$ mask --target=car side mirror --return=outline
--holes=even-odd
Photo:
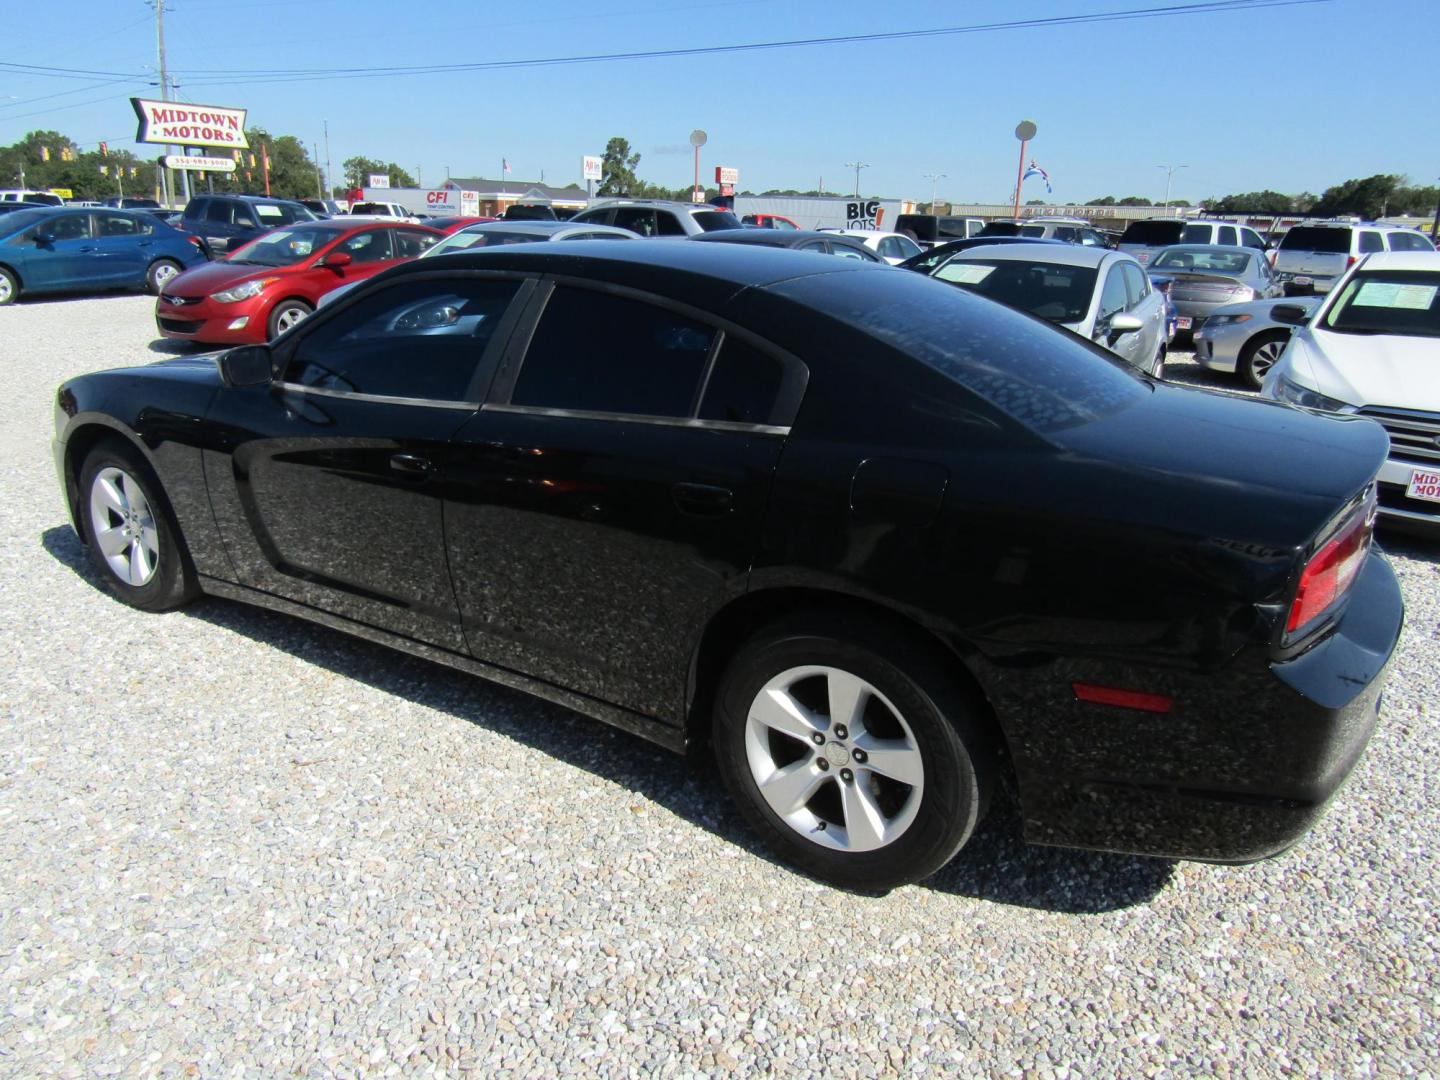
[[[53,245],[57,239],[53,232],[45,231],[37,231],[34,235],[34,241],[37,246],[47,247]]]
[[[1309,312],[1302,306],[1290,304],[1279,304],[1271,309],[1271,316],[1276,322],[1296,326],[1302,325],[1308,320]]]
[[[330,254],[321,261],[320,265],[324,266],[333,270],[338,270],[353,263],[353,258],[348,252],[338,251]]]
[[[250,345],[230,349],[219,356],[219,365],[222,378],[228,387],[239,388],[265,385],[273,380],[273,357],[268,345]]]
[[[1117,313],[1109,319],[1108,328],[1109,333],[1113,335],[1122,335],[1143,330],[1144,322],[1135,316],[1123,313]]]

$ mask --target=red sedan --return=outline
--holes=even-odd
[[[159,331],[164,337],[216,344],[264,343],[310,314],[324,294],[342,285],[358,282],[422,253],[441,238],[441,232],[412,224],[375,222],[356,224],[338,218],[293,224],[268,231],[219,261],[205,264],[170,279],[157,301],[156,316]]]
[[[449,235],[475,224],[494,222],[498,218],[485,216],[452,216],[426,219],[423,223],[427,228],[432,228]]]

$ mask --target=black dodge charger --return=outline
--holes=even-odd
[[[807,873],[846,886],[876,890],[929,875],[962,848],[997,792],[1019,809],[1028,841],[1216,861],[1251,861],[1285,850],[1311,827],[1364,751],[1404,612],[1394,575],[1370,542],[1386,434],[1373,423],[1165,385],[1047,324],[921,275],[858,262],[736,245],[643,243],[510,247],[411,263],[384,274],[268,345],[91,374],[63,384],[57,398],[55,458],[75,528],[116,596],[147,611],[172,608],[206,592],[309,618],[551,699],[675,749],[712,752],[743,813],[772,846]]]

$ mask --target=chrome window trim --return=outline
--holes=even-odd
[[[568,409],[495,403],[485,403],[479,411],[558,418],[646,424],[650,425],[743,433],[789,436],[791,426],[752,424],[739,422],[701,419],[689,417],[674,417]]]
[[[286,391],[319,396],[373,402],[380,404],[407,405],[443,409],[475,411],[480,407],[478,402],[449,401],[371,394],[360,392],[343,391],[286,382],[279,382],[272,385]]]

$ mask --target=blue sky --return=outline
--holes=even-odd
[[[332,69],[548,58],[931,28],[1157,7],[1167,0],[912,0],[904,4],[826,0],[555,0],[545,5],[493,5],[464,0],[411,4],[356,0],[167,0],[166,33],[170,67],[188,101],[247,107],[251,124],[300,137],[325,156],[323,122],[328,120],[332,168],[354,154],[399,162],[431,187],[446,176],[496,176],[507,157],[515,179],[579,180],[581,155],[601,152],[609,136],[624,135],[641,154],[640,177],[676,187],[689,182],[694,168],[687,137],[698,126],[709,133],[701,175],[721,164],[739,168],[742,188],[852,189],[855,175],[843,163],[864,160],[864,193],[929,200],[933,172],[941,199],[1000,201],[1012,190],[1017,160],[1014,125],[1027,117],[1040,128],[1029,152],[1051,174],[1057,203],[1110,194],[1163,195],[1166,163],[1189,166],[1174,173],[1172,196],[1187,199],[1265,188],[1316,191],[1349,177],[1396,171],[1423,185],[1436,182],[1435,59],[1427,36],[1413,41],[1403,28],[1430,31],[1437,0],[1338,0],[1297,6],[815,47],[504,70],[278,83],[215,69]],[[156,66],[154,17],[142,0],[68,0],[62,12],[29,2],[7,13],[0,62],[140,74]],[[0,69],[0,146],[36,128],[56,128],[84,144],[128,145],[136,127],[128,95],[159,96],[142,79],[38,77]],[[1025,198],[1045,196],[1032,179]]]

